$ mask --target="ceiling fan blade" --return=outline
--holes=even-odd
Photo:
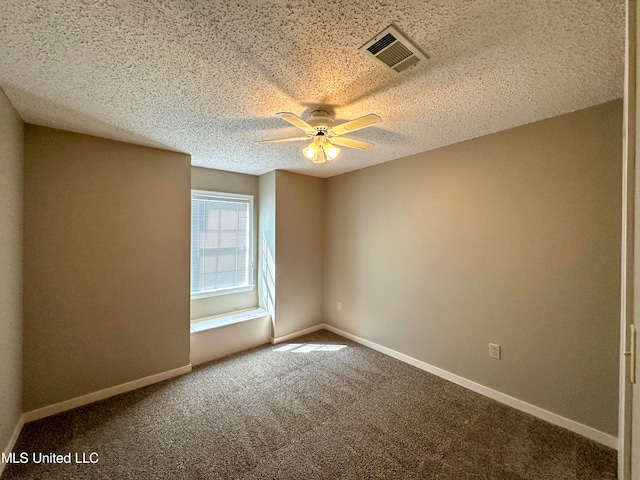
[[[374,114],[369,114],[364,116],[335,126],[329,129],[329,134],[336,136],[341,135],[361,129],[382,121],[378,115]]]
[[[293,137],[280,139],[268,140],[260,141],[256,141],[257,144],[265,144],[280,143],[285,142],[296,141],[309,140],[309,136],[305,136],[303,137]]]
[[[368,142],[367,142],[346,137],[332,137],[329,141],[333,144],[345,147],[358,149],[361,150],[368,150],[374,145]]]
[[[309,135],[313,135],[316,133],[316,129],[296,115],[290,112],[279,112],[275,114],[278,116],[304,131]]]

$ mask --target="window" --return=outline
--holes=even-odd
[[[252,238],[253,220],[253,196],[245,195],[192,190],[192,222],[191,275],[191,297],[195,298],[234,293],[251,290],[253,286]]]

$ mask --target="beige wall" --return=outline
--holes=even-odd
[[[254,232],[258,232],[258,177],[256,176],[198,167],[191,167],[191,188],[202,190],[249,195],[254,195]],[[252,291],[228,295],[223,295],[191,300],[191,319],[196,319],[214,315],[222,314],[244,309],[258,307],[258,291],[257,287]],[[257,259],[258,235],[254,235],[254,280],[257,286]]]
[[[4,451],[9,442],[22,413],[22,213],[23,203],[22,196],[24,127],[22,121],[2,90],[0,90],[0,270],[0,433],[0,452]]]
[[[555,413],[613,435],[617,433],[621,178],[621,101],[617,101],[328,179],[326,194],[324,316],[329,324]],[[488,358],[488,342],[502,344],[502,361]],[[342,301],[342,310],[337,312],[336,301]]]
[[[276,210],[275,223],[276,294],[275,337],[286,335],[322,323],[323,273],[323,252],[324,234],[323,227],[324,187],[325,183],[323,179],[281,171],[277,171],[275,181]]]
[[[25,135],[24,210],[24,410],[28,411],[123,383],[187,365],[189,361],[190,156],[47,128],[27,125]]]

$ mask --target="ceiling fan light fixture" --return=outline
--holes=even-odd
[[[319,149],[318,145],[316,143],[312,143],[303,149],[303,153],[307,159],[311,160],[312,162],[317,157]]]
[[[340,149],[334,145],[328,142],[323,146],[324,153],[328,160],[332,160],[336,158],[338,155],[340,151]]]
[[[327,158],[325,155],[324,151],[322,148],[318,149],[317,155],[312,159],[311,160],[312,162],[317,164],[321,164],[326,162]]]
[[[336,158],[340,149],[331,144],[323,133],[320,133],[313,137],[313,142],[303,149],[303,153],[307,159],[311,160],[314,163],[324,163],[328,160],[332,160]]]

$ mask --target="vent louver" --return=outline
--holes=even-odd
[[[377,59],[383,63],[388,67],[399,73],[412,67],[422,61],[427,60],[427,57],[412,43],[392,25],[390,25],[358,49]]]

